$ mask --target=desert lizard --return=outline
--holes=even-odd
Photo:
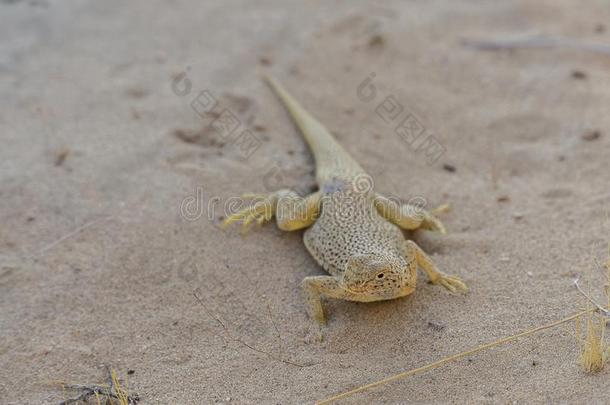
[[[453,292],[468,289],[459,278],[440,272],[427,254],[414,242],[405,238],[401,230],[425,229],[445,233],[445,228],[432,212],[388,198],[374,191],[372,180],[360,166],[336,141],[326,128],[308,112],[274,79],[265,77],[270,86],[281,100],[304,136],[314,156],[316,167],[316,179],[319,189],[306,197],[301,197],[293,191],[286,189],[269,194],[245,194],[244,196],[258,199],[257,202],[225,219],[224,226],[241,221],[245,227],[256,221],[261,224],[275,217],[278,228],[287,232],[307,228],[303,237],[305,246],[313,257],[330,275],[304,277],[302,285],[310,316],[322,324],[326,322],[321,297],[363,302],[393,299],[411,294],[415,290],[418,266],[425,271],[432,283],[441,285]]]

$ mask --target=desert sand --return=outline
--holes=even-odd
[[[0,2],[0,402],[4,404],[56,404],[77,394],[62,390],[57,381],[100,384],[106,381],[105,366],[113,367],[146,404],[255,403],[276,404],[309,403],[502,337],[570,315],[583,307],[584,301],[572,284],[578,275],[600,301],[603,278],[598,263],[606,259],[609,240],[610,57],[603,47],[555,46],[524,49],[479,49],[464,42],[540,37],[566,39],[578,44],[610,44],[610,6],[605,1],[421,2],[387,1],[382,7],[368,2],[195,1],[29,1]],[[246,192],[267,192],[286,185],[304,194],[315,188],[312,156],[281,105],[261,79],[262,72],[272,73],[323,123],[374,178],[377,190],[406,199],[418,198],[430,207],[449,202],[453,210],[442,217],[449,232],[446,236],[425,232],[410,234],[445,272],[461,276],[471,287],[468,295],[453,295],[421,278],[416,293],[403,299],[367,304],[329,300],[324,342],[317,342],[298,287],[303,277],[324,273],[303,247],[301,232],[283,233],[271,223],[242,237],[238,227],[223,232],[219,227],[227,201]],[[409,378],[348,397],[340,403],[607,403],[609,370],[590,376],[580,370],[573,322]],[[435,142],[433,151],[396,134],[396,127],[409,116],[422,135]],[[230,136],[225,127],[209,125],[229,110],[239,128]],[[389,98],[401,116],[384,119],[377,108]]]

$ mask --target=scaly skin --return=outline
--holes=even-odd
[[[278,228],[289,231],[307,228],[304,234],[304,243],[311,255],[331,275],[306,277],[302,283],[310,316],[323,325],[325,318],[321,298],[325,297],[364,302],[392,299],[408,295],[415,290],[418,265],[426,272],[432,283],[441,285],[453,292],[459,290],[466,291],[467,287],[459,278],[447,275],[439,271],[428,256],[414,242],[405,239],[400,229],[414,230],[419,228],[446,233],[443,225],[433,214],[419,208],[397,202],[374,192],[372,179],[365,172],[334,139],[327,129],[298,104],[274,79],[266,77],[267,82],[280,98],[303,134],[313,153],[316,163],[316,178],[320,190],[304,198],[289,190],[282,190],[266,195],[247,195],[258,199],[257,203],[227,218],[224,225],[242,220],[245,228],[252,222],[262,223],[275,217]]]

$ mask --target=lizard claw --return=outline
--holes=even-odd
[[[437,218],[438,215],[446,213],[450,210],[450,204],[443,204],[429,212],[425,212],[425,216],[423,222],[422,220],[421,228],[426,230],[439,232],[441,234],[447,234],[446,229],[440,219]]]
[[[242,233],[246,233],[252,223],[255,222],[259,225],[261,225],[265,222],[270,220],[273,216],[273,210],[271,202],[268,198],[266,198],[227,217],[223,222],[221,226],[224,230],[231,224],[242,221]],[[260,195],[256,195],[257,199]]]
[[[255,193],[247,192],[248,193],[243,193],[241,197],[245,199],[264,199],[268,196],[267,195],[259,193]]]
[[[451,292],[456,293],[459,291],[464,292],[468,291],[468,287],[460,278],[453,276],[443,275],[433,282],[435,284],[440,284]]]
[[[448,202],[437,207],[431,211],[432,216],[436,216],[447,213],[448,212],[451,210],[451,206]]]
[[[439,232],[441,234],[445,234],[447,233],[445,228],[441,221],[437,218],[430,214],[431,215],[427,215],[421,225],[421,228],[426,230]]]

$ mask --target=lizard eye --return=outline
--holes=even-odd
[[[377,278],[380,279],[384,278],[384,273],[379,273],[378,275],[377,273]]]

